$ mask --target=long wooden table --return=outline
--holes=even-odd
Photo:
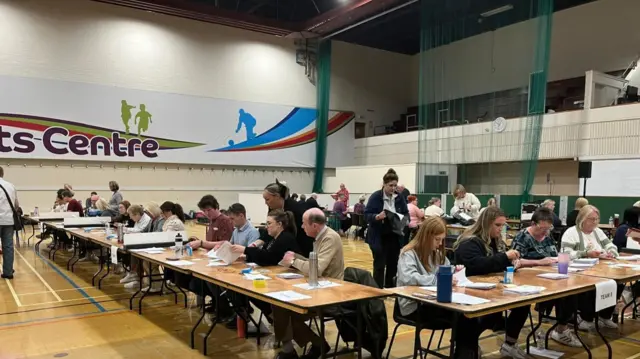
[[[501,282],[504,277],[500,274],[477,276],[469,277],[475,282],[496,283],[496,288],[489,290],[474,289],[458,287],[454,287],[454,292],[466,294],[489,300],[491,302],[475,305],[464,305],[452,303],[441,303],[434,299],[428,299],[413,295],[414,293],[429,294],[435,293],[415,287],[400,287],[390,290],[398,296],[414,300],[426,305],[438,307],[451,311],[454,316],[449,357],[434,351],[425,350],[421,347],[419,334],[421,327],[421,322],[416,329],[414,355],[415,359],[419,349],[441,358],[453,357],[457,317],[463,315],[470,318],[474,318],[501,312],[515,308],[558,299],[594,290],[597,283],[606,281],[606,279],[592,276],[572,275],[566,280],[554,280],[537,277],[544,271],[531,270],[519,270],[514,275],[514,285],[529,285],[546,287],[546,289],[540,293],[528,295],[521,295],[504,292],[505,287]],[[527,336],[527,351],[531,338],[542,323],[539,319],[537,327]],[[590,356],[590,349],[578,336]],[[599,333],[607,345],[606,339]],[[574,323],[577,333],[577,323]],[[422,306],[418,306],[420,311]]]
[[[290,272],[296,274],[296,270],[279,266],[259,267],[254,269],[269,277],[264,288],[255,288],[252,280],[247,280],[241,273],[242,269],[247,268],[246,263],[241,259],[228,266],[208,266],[209,261],[204,250],[197,250],[192,257],[182,257],[183,260],[192,261],[193,265],[185,266],[176,266],[174,262],[166,259],[174,254],[168,250],[161,254],[152,254],[141,252],[131,252],[133,256],[145,261],[190,274],[194,277],[201,280],[246,296],[301,314],[315,313],[322,318],[323,310],[327,308],[349,303],[358,302],[387,297],[393,295],[389,291],[335,279],[330,279],[331,282],[340,284],[340,286],[310,290],[306,290],[295,287],[294,285],[306,283],[307,279],[299,279],[289,280],[276,277],[277,274]],[[267,295],[271,293],[292,290],[312,298],[293,301],[284,301]],[[354,350],[341,351],[340,355],[349,352],[357,352],[360,359],[362,355],[362,347],[360,337],[360,330],[358,330],[358,339]],[[203,349],[205,356],[207,339],[216,324],[215,320],[203,340]],[[191,338],[193,347],[195,347],[194,336],[196,330],[205,315],[203,310],[203,315],[193,328]],[[320,319],[320,336],[324,337],[324,322]],[[358,324],[361,325],[362,320],[360,311],[357,311]],[[328,357],[323,348],[321,353],[323,358]],[[215,298],[217,302],[220,298]]]

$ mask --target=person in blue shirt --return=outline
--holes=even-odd
[[[232,245],[240,245],[245,247],[249,246],[259,239],[259,231],[247,220],[245,207],[239,203],[234,203],[228,209],[227,213],[234,225],[234,229],[230,241]]]

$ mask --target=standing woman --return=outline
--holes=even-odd
[[[395,219],[387,214],[396,213],[404,215],[408,214],[407,204],[403,196],[396,195],[396,189],[399,177],[393,169],[389,169],[383,177],[383,185],[382,189],[372,193],[365,208],[365,217],[368,224],[368,229],[366,241],[370,246],[373,256],[373,277],[380,288],[391,288],[395,286],[394,279],[397,272],[397,267],[401,246],[404,236],[399,234],[393,230],[393,223]]]
[[[307,236],[302,228],[302,217],[305,209],[297,202],[290,197],[289,193],[289,189],[284,183],[280,182],[276,179],[275,183],[272,183],[266,186],[263,192],[263,197],[270,212],[279,209],[293,213],[296,232],[295,234],[299,249],[297,253],[302,255],[308,258],[310,252],[313,251],[313,245],[314,239]],[[261,239],[253,243],[258,246],[274,239],[268,233],[262,233]]]
[[[115,181],[110,181],[109,184],[109,189],[113,192],[110,200],[109,201],[109,207],[114,211],[118,211],[119,207],[119,204],[123,201],[123,197],[121,193],[119,191],[119,186],[117,182]]]

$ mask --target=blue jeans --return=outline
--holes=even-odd
[[[14,228],[11,224],[10,226],[0,226],[0,237],[2,246],[3,256],[3,268],[2,272],[6,275],[13,275],[14,251],[14,246],[13,242],[14,232],[15,232]]]

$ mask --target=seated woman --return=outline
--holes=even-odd
[[[567,229],[562,236],[561,245],[562,252],[567,253],[571,256],[571,259],[586,258],[606,258],[611,259],[619,256],[617,248],[598,226],[600,222],[600,212],[595,206],[589,205],[585,205],[580,209],[576,218],[576,225]],[[579,306],[580,310],[579,327],[582,330],[591,330],[594,326],[593,322],[595,315],[595,296],[594,292],[586,292]],[[614,306],[600,311],[599,314],[599,325],[603,327],[614,329],[618,328],[617,324],[611,319],[616,307]],[[619,300],[624,288],[624,284],[618,286],[617,296]]]
[[[429,200],[428,205],[424,212],[426,217],[427,216],[435,216],[439,217],[443,216],[444,212],[442,208],[441,207],[441,199],[436,197],[434,197]]]
[[[118,208],[119,213],[113,220],[114,223],[120,223],[124,225],[126,227],[133,227],[135,223],[130,217],[128,211],[131,205],[130,201],[124,200],[123,201],[119,203]]]
[[[151,225],[151,218],[144,210],[142,206],[138,205],[130,205],[127,211],[130,218],[134,223],[133,227],[128,227],[124,229],[125,233],[143,233],[148,231],[148,229]],[[131,271],[119,282],[123,284],[125,289],[134,289],[139,287],[139,277],[137,271],[137,261],[132,258],[130,260]],[[142,287],[148,285],[146,277]]]
[[[237,253],[244,254],[247,262],[258,264],[260,266],[274,266],[278,264],[286,252],[290,251],[295,252],[299,252],[296,237],[297,230],[294,217],[292,212],[280,210],[272,210],[267,217],[266,227],[268,234],[274,239],[261,247],[253,246],[245,247],[241,245],[233,245],[233,251]]]
[[[557,262],[558,252],[554,241],[549,235],[553,228],[554,214],[548,207],[540,207],[533,214],[531,220],[531,225],[517,234],[512,243],[512,249],[517,250],[520,254],[520,258],[517,262],[516,266],[525,267],[544,266],[548,266]],[[582,347],[581,343],[575,335],[574,331],[568,325],[576,309],[580,295],[575,295],[543,303],[539,307],[539,311],[550,309],[555,305],[558,324],[550,336],[553,340],[561,344],[573,347]]]
[[[454,245],[456,264],[466,266],[466,276],[483,275],[505,271],[507,267],[517,265],[516,261],[520,256],[517,250],[506,250],[506,245],[501,238],[501,231],[506,222],[506,215],[497,207],[488,207],[479,217],[475,224],[463,232]],[[500,348],[500,355],[518,359],[526,358],[526,354],[517,344],[518,336],[528,317],[530,309],[528,305],[512,309],[506,321],[505,341]],[[491,328],[498,323],[503,320],[501,313],[481,317],[479,327],[481,331]]]
[[[165,220],[162,214],[162,210],[161,210],[159,205],[155,202],[149,202],[145,207],[145,212],[149,215],[151,219],[151,223],[148,229],[148,232],[162,232],[163,225]]]
[[[185,227],[184,223],[185,221],[185,217],[182,206],[179,204],[168,201],[165,201],[160,207],[163,216],[165,220],[162,227],[162,232],[173,231],[184,231]]]
[[[414,238],[402,249],[398,263],[397,286],[437,286],[436,272],[439,265],[451,265],[445,254],[444,241],[446,234],[446,226],[443,220],[438,217],[431,216],[426,218]],[[456,331],[456,340],[455,358],[472,358],[477,357],[477,349],[480,332],[477,320],[460,316],[456,327],[465,329]],[[415,321],[419,320],[427,326],[450,323],[453,318],[452,314],[449,310],[432,307],[421,312],[422,318],[418,318],[418,303],[409,299],[397,298],[401,315],[406,318]]]

